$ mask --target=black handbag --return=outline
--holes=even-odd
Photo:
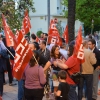
[[[68,74],[73,81],[77,84],[80,82],[81,74],[81,72],[77,72],[72,74],[71,76],[67,70],[67,72]]]

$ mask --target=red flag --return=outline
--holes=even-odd
[[[18,38],[20,31],[17,30],[15,34],[15,37],[18,42]]]
[[[51,44],[55,44],[61,46],[62,44],[62,40],[59,35],[55,34],[51,35],[49,35],[48,38],[48,43]]]
[[[26,10],[24,14],[24,18],[22,24],[22,30],[21,30],[24,35],[30,32],[31,25],[29,16],[28,15],[28,11]]]
[[[51,20],[48,34],[48,43],[60,45],[61,46],[62,45],[62,41],[60,37],[59,33],[56,27],[55,21],[53,20]]]
[[[16,52],[15,55],[14,64],[13,75],[16,79],[20,80],[22,77],[24,71],[27,65],[33,54],[29,47],[27,42],[23,36],[22,32],[20,30],[19,34],[20,33],[18,36],[18,45],[15,51]]]
[[[2,22],[3,26],[6,39],[7,46],[9,47],[14,46],[14,38],[13,40],[14,36],[13,33],[10,28],[6,22],[6,20],[3,14],[2,15]]]
[[[52,19],[51,20],[50,25],[48,33],[48,35],[50,35],[54,32],[52,31],[58,31],[56,27],[55,21]],[[58,32],[58,34],[59,34],[59,33]]]
[[[36,36],[36,42],[39,43],[40,43],[41,40]]]
[[[64,30],[63,37],[64,39],[67,44],[68,44],[68,25],[66,25],[65,32]]]
[[[82,27],[79,28],[81,29],[79,29],[77,37],[75,43],[74,54],[76,54],[78,59],[80,59],[83,63],[85,61],[84,57],[84,53],[82,41]]]

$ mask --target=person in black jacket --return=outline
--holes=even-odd
[[[6,40],[4,36],[3,40],[2,40],[6,48],[7,54],[8,55],[8,58],[6,60],[7,71],[8,71],[8,78],[9,78],[9,86],[13,86],[16,85],[16,83],[13,83],[12,69],[11,69],[11,65],[10,65],[10,57],[11,57],[11,54],[8,51],[9,50],[11,53],[14,53],[12,52],[9,47],[7,47],[7,45],[6,45]],[[3,78],[4,86],[7,83],[5,82],[5,74],[4,74],[4,78]],[[7,49],[9,49],[7,50]]]
[[[38,51],[41,56],[45,57],[45,59],[50,60],[50,52],[46,47],[46,41],[45,40],[41,40],[39,45],[40,49]]]
[[[30,45],[29,46],[32,51],[35,50],[37,50],[39,54],[39,58],[40,58],[38,62],[40,66],[41,65],[43,68],[44,66],[48,61],[48,59],[47,59],[41,54],[40,53],[39,48],[39,44],[36,42],[32,42],[28,44]]]
[[[8,59],[8,57],[7,53],[6,48],[3,43],[2,40],[1,34],[0,36],[0,100],[2,100],[3,90],[3,75],[6,70],[7,72],[6,63],[6,59]]]
[[[93,89],[92,100],[96,100],[97,98],[98,82],[99,82],[100,66],[100,52],[96,47],[96,41],[93,39],[92,39],[88,41],[88,45],[89,47],[93,52],[94,53],[97,60],[96,64],[92,66],[94,66],[93,80]]]

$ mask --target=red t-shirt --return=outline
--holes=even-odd
[[[68,67],[67,71],[68,71],[71,76],[72,74],[80,71],[80,60],[76,58],[75,59],[72,55],[71,57],[69,57],[67,61],[65,63]],[[74,85],[75,83],[69,76],[67,73],[67,77],[66,82],[69,84]]]

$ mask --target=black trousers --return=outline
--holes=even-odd
[[[80,82],[78,86],[78,100],[82,100],[83,93],[84,81],[86,82],[86,95],[87,93],[86,97],[87,95],[87,100],[92,100],[92,93],[93,79],[93,74],[82,74],[82,76],[80,80]]]
[[[26,100],[42,100],[42,99],[44,95],[44,89],[43,88],[41,89],[28,89],[26,87],[24,91]]]
[[[9,79],[9,83],[12,83],[13,80],[12,71],[9,59],[7,59],[6,62],[8,74]],[[5,84],[5,76],[4,74],[3,81]]]
[[[4,95],[3,94],[3,72],[1,73],[0,71],[0,96]]]

